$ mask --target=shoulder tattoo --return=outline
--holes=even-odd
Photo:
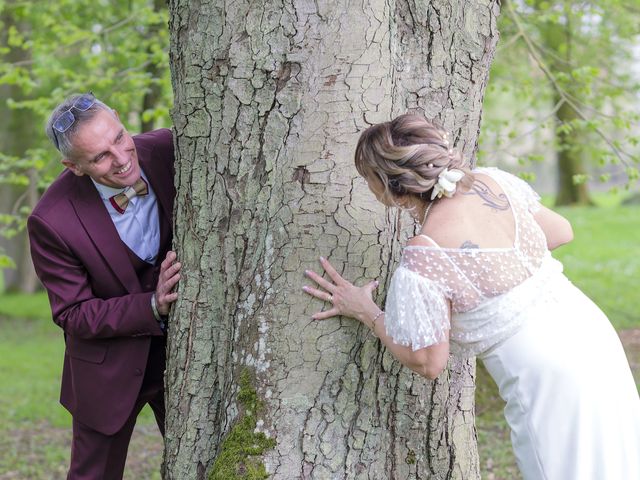
[[[484,205],[496,210],[508,210],[510,205],[508,198],[504,193],[495,194],[487,184],[480,180],[476,179],[469,191],[462,193],[465,195],[477,195],[484,201]]]

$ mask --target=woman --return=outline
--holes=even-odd
[[[506,402],[505,415],[511,429],[513,450],[525,480],[607,480],[640,479],[640,399],[620,341],[605,315],[562,274],[562,265],[552,258],[549,251],[573,239],[569,221],[541,205],[538,196],[524,181],[497,169],[468,169],[464,159],[450,147],[445,132],[418,116],[405,114],[392,121],[370,127],[360,136],[355,155],[355,165],[380,203],[406,208],[422,223],[420,234],[409,240],[389,287],[385,313],[373,302],[371,294],[377,282],[359,288],[344,280],[325,258],[320,261],[332,282],[309,270],[305,274],[321,288],[305,286],[304,291],[333,305],[330,309],[314,314],[314,320],[340,316],[352,317],[368,326],[404,365],[432,380],[445,368],[449,354],[480,357],[499,388],[500,394]]]

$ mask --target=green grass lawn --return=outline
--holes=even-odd
[[[51,321],[48,299],[43,292],[34,295],[14,294],[0,296],[0,420],[0,478],[23,479],[43,479],[64,478],[68,463],[71,420],[69,413],[59,404],[60,381],[64,352],[63,331]],[[138,424],[144,426],[155,425],[152,412],[147,406],[139,418]],[[150,466],[157,471],[159,467],[158,463]]]
[[[63,354],[63,343],[60,333],[51,321],[32,318],[48,314],[48,304],[45,295],[25,296],[3,296],[0,302],[0,372],[0,417],[4,420],[0,425],[0,473],[10,472],[16,476],[8,478],[42,478],[53,473],[62,474],[60,466],[66,464],[68,449],[66,444],[51,438],[50,432],[70,425],[70,415],[59,404],[59,381]],[[25,318],[6,318],[7,310],[17,312]]]
[[[575,237],[573,242],[556,250],[553,255],[564,263],[567,276],[603,309],[617,329],[640,327],[640,296],[637,291],[640,275],[640,206],[621,206],[619,207],[587,208],[565,208],[557,210],[571,221]]]
[[[58,404],[60,376],[64,352],[63,332],[51,321],[47,296],[41,293],[34,295],[0,295],[0,419],[0,473],[11,472],[17,474],[8,478],[63,478],[68,458],[68,436],[70,429],[70,415]],[[635,289],[640,277],[640,206],[617,207],[609,206],[598,208],[567,208],[559,211],[573,223],[575,238],[573,242],[557,250],[554,255],[565,264],[565,271],[569,278],[601,306],[617,329],[640,328],[640,298]],[[483,478],[511,480],[519,478],[511,452],[508,430],[502,416],[502,405],[492,381],[479,364],[477,399],[477,423]],[[139,420],[140,425],[153,425],[151,411],[146,408]],[[158,467],[152,462],[151,470]]]

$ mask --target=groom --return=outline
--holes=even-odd
[[[162,129],[132,137],[121,124],[116,112],[90,94],[71,96],[54,109],[47,124],[47,134],[62,156],[65,169],[44,194],[28,219],[32,258],[37,273],[48,293],[54,322],[63,328],[66,346],[60,402],[71,412],[73,419],[73,436],[68,479],[122,479],[129,442],[138,413],[147,402],[152,408],[160,431],[164,433],[163,373],[165,368],[166,320],[171,303],[178,297],[172,291],[178,281],[180,266],[171,250],[172,230],[174,154],[171,130]]]

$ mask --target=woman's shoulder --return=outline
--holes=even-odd
[[[451,198],[445,198],[437,201],[432,207],[425,224],[423,226],[417,240],[411,239],[418,245],[427,245],[430,241],[432,246],[436,246],[442,249],[454,249],[460,247],[468,235],[467,231],[474,228],[475,221],[470,214],[469,202],[471,200],[469,196],[460,193]]]
[[[426,234],[421,233],[409,239],[406,243],[405,247],[414,247],[435,248],[440,248],[436,241]]]

